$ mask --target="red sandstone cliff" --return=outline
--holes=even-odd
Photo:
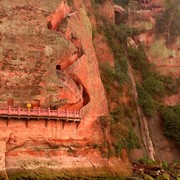
[[[12,98],[14,101],[14,106],[25,106],[27,103],[40,102],[41,107],[47,107],[51,106],[76,110],[82,109],[85,115],[81,120],[81,124],[72,123],[49,120],[29,120],[27,124],[24,120],[4,119],[0,118],[0,168],[7,177],[6,170],[10,175],[13,169],[20,171],[22,170],[37,169],[41,167],[53,169],[54,170],[59,169],[67,172],[72,170],[76,174],[81,173],[98,175],[110,171],[120,173],[128,174],[130,166],[127,159],[122,160],[118,158],[114,159],[108,159],[101,156],[100,152],[92,148],[93,144],[99,143],[103,142],[103,134],[100,126],[97,122],[97,118],[108,113],[108,109],[103,86],[100,79],[97,60],[92,41],[92,27],[86,12],[85,6],[83,0],[75,1],[73,6],[69,7],[66,1],[54,0],[50,2],[48,0],[42,1],[34,1],[18,0],[10,2],[7,0],[0,1],[0,47],[0,102],[1,106],[5,106],[7,99]]]
[[[108,114],[108,107],[103,86],[100,79],[97,58],[99,63],[110,62],[110,66],[114,66],[113,54],[107,44],[105,37],[101,34],[97,33],[93,42],[92,41],[94,28],[96,28],[97,22],[94,16],[95,12],[91,1],[76,0],[70,5],[64,0],[42,1],[20,0],[15,0],[10,4],[8,0],[0,1],[0,47],[0,106],[5,106],[7,99],[13,99],[15,107],[19,105],[23,107],[29,102],[35,107],[39,105],[45,108],[50,107],[55,109],[59,108],[63,109],[80,110],[84,113],[80,124],[72,122],[66,122],[50,120],[27,120],[7,119],[0,119],[0,176],[8,177],[12,177],[19,172],[23,174],[24,170],[32,176],[40,178],[45,178],[44,174],[50,174],[49,179],[60,176],[60,174],[68,174],[72,177],[81,176],[99,176],[117,174],[129,174],[131,170],[126,151],[122,151],[122,159],[116,158],[102,157],[102,154],[96,146],[104,143],[104,133],[99,123],[99,117]],[[151,30],[154,25],[155,20],[153,16],[156,12],[145,10],[132,13],[129,20],[132,26],[140,29],[145,27],[145,31],[139,35],[130,40],[130,44],[134,46],[142,42],[149,46],[149,51],[146,52],[150,62],[155,63],[158,70],[165,74],[171,73],[178,77],[179,75],[179,57],[177,45],[174,45],[175,49],[170,52],[164,45],[163,40],[157,42]],[[158,120],[154,119],[149,125],[152,134],[156,152],[160,159],[167,155],[170,160],[177,156],[167,150],[174,147],[162,134],[163,131],[153,132],[154,127],[161,126]],[[114,10],[112,1],[105,0],[103,5],[98,4],[96,8],[109,22],[115,22],[115,15],[114,11],[121,13],[122,8],[116,6]],[[123,97],[116,97],[121,103],[128,104],[130,100],[127,94],[128,90],[126,86],[123,89]],[[170,97],[165,97],[164,102],[170,105],[179,103],[178,94]],[[166,53],[161,56],[161,52],[153,51],[155,46],[161,46]],[[117,106],[116,102],[110,104],[110,110],[112,110]],[[139,17],[143,19],[143,24],[135,18]],[[159,145],[159,140],[155,136],[160,137],[160,142],[163,138],[162,144]],[[169,58],[169,54],[173,53],[173,58]],[[164,149],[169,152],[164,154]],[[100,19],[98,23],[102,23]]]

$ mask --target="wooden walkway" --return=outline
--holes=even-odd
[[[80,122],[81,118],[80,111],[70,110],[60,110],[62,109],[54,110],[49,109],[51,108],[45,109],[40,108],[34,109],[23,108],[17,107],[19,108],[13,108],[9,106],[10,107],[0,107],[0,117],[12,118],[23,119],[44,119],[48,120],[52,119],[57,120],[63,120],[67,121]]]

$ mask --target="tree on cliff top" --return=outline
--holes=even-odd
[[[178,37],[180,34],[180,5],[179,0],[174,0],[172,1],[167,1],[166,5],[165,10],[161,15],[157,17],[156,29],[156,33],[159,35],[163,35],[166,39],[167,44],[170,44],[174,42],[176,37]]]

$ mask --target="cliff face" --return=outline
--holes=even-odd
[[[6,168],[10,177],[14,177],[13,170],[21,171],[23,169],[26,171],[40,168],[61,169],[65,168],[68,172],[75,169],[74,174],[79,173],[92,174],[97,175],[102,169],[101,174],[108,171],[129,173],[129,163],[126,157],[123,161],[118,158],[109,160],[102,157],[99,151],[93,148],[94,144],[103,142],[103,133],[100,126],[97,121],[98,117],[108,113],[108,109],[103,86],[100,79],[97,60],[92,41],[92,28],[83,1],[75,1],[73,6],[69,6],[66,1],[55,0],[51,1],[16,0],[10,3],[8,0],[0,1],[0,47],[0,102],[1,106],[6,106],[6,102],[9,98],[13,99],[15,107],[19,106],[24,107],[29,101],[35,108],[40,103],[41,107],[48,107],[77,110],[81,109],[85,113],[80,124],[49,120],[48,121],[42,120],[27,120],[0,119],[0,167],[6,177]]]
[[[170,76],[176,81],[180,76],[179,65],[180,67],[180,56],[178,48],[179,40],[180,37],[178,35],[175,40],[171,45],[167,45],[165,36],[162,34],[157,36],[155,32],[155,27],[158,22],[156,21],[159,16],[165,11],[165,7],[162,1],[152,1],[144,5],[144,9],[140,11],[136,11],[132,12],[129,18],[129,23],[134,27],[144,32],[134,37],[134,39],[130,44],[136,47],[139,43],[143,43],[145,47],[146,54],[149,62],[153,65],[154,69],[162,75]],[[179,147],[172,140],[165,137],[163,129],[162,130],[163,124],[163,120],[157,115],[147,120],[147,122],[154,149],[154,153],[157,160],[172,162],[176,159],[180,159],[179,152]],[[174,94],[166,94],[160,101],[161,104],[169,106],[180,105],[180,98],[179,100],[180,93],[180,88],[178,85]],[[137,77],[134,78],[137,79]]]

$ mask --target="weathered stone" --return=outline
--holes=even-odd
[[[163,173],[162,176],[162,180],[170,180],[170,176],[166,173]]]
[[[154,180],[154,178],[147,174],[143,174],[143,176],[144,180]]]
[[[132,177],[134,176],[126,178],[126,180],[142,180],[138,177]]]
[[[32,102],[34,107],[38,106],[36,101],[43,107],[55,106],[74,110],[83,108],[84,115],[80,124],[74,123],[50,120],[28,120],[0,119],[0,137],[4,138],[7,149],[3,156],[5,159],[5,167],[10,175],[13,174],[14,169],[26,171],[30,171],[43,167],[64,172],[64,169],[71,172],[76,169],[83,168],[83,174],[87,169],[90,173],[95,172],[98,174],[105,172],[123,173],[125,175],[130,175],[131,167],[127,158],[125,163],[119,158],[112,158],[108,159],[102,156],[99,151],[87,147],[85,143],[102,143],[103,139],[103,134],[100,126],[97,122],[97,118],[108,113],[108,108],[104,90],[99,73],[98,65],[92,41],[92,28],[83,1],[74,1],[74,6],[71,13],[69,7],[65,1],[57,0],[48,1],[48,0],[15,0],[9,4],[9,0],[4,0],[0,2],[0,16],[2,16],[0,26],[0,81],[1,85],[0,92],[1,96],[0,100],[0,104],[5,105],[8,98],[14,99],[14,106],[20,105],[25,106],[27,102]],[[68,14],[68,18],[63,31],[59,25]]]
[[[150,173],[149,174],[153,177],[155,177],[159,175],[159,171],[150,171]]]

